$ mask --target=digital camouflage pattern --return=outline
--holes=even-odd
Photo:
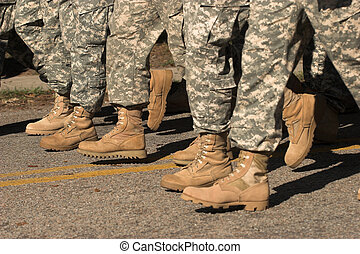
[[[43,32],[43,10],[42,5],[46,3],[46,0],[17,0],[16,6],[15,17],[15,29],[18,34],[21,38],[34,54],[33,63],[36,69],[44,79],[46,76],[46,72],[44,67],[45,63],[45,58],[48,54],[48,48],[51,48],[51,42],[45,40]]]
[[[186,51],[186,70],[187,92],[189,97],[190,107],[193,119],[195,132],[218,133],[223,132],[228,130],[230,126],[230,119],[232,112],[236,94],[237,85],[241,72],[241,54],[249,13],[249,5],[248,1],[228,0],[217,1],[211,0],[184,0],[184,28]]]
[[[71,54],[72,74],[71,103],[79,104],[87,111],[92,113],[100,110],[104,98],[106,85],[105,60],[105,46],[108,33],[108,22],[113,10],[113,0],[89,0],[85,2],[81,0],[73,0],[71,3],[75,21],[73,25],[75,29],[75,34],[73,41]]]
[[[359,49],[360,35],[360,0],[353,0],[351,4],[347,1],[345,6],[326,6],[327,1],[303,0],[280,0],[276,1],[264,0],[252,0],[251,5],[251,14],[249,20],[249,27],[245,41],[243,59],[244,70],[241,80],[241,87],[238,92],[236,105],[232,119],[230,136],[239,148],[252,151],[275,151],[281,137],[281,116],[282,106],[280,102],[284,87],[294,67],[296,55],[300,43],[293,38],[296,31],[304,29],[298,22],[301,18],[301,13],[305,11],[321,43],[340,74],[344,82],[352,93],[358,104],[360,98],[358,89],[359,85],[360,65],[360,53]]]
[[[167,1],[157,0],[147,0],[143,1],[133,0],[116,0],[114,4],[114,11],[109,23],[110,33],[107,43],[107,81],[109,98],[110,102],[127,107],[143,104],[147,104],[149,99],[149,66],[148,57],[151,50],[161,33],[166,30],[168,34],[168,43],[176,65],[179,66],[184,66],[184,49],[181,32],[183,15],[182,14],[182,0],[176,0]]]
[[[15,11],[14,10],[16,2],[15,0],[0,0],[0,74],[2,73],[4,61],[5,59],[5,53],[8,42],[9,32],[13,27]]]
[[[49,83],[50,87],[60,94],[63,95],[70,93],[70,99],[72,104],[80,105],[87,111],[91,113],[98,111],[102,104],[106,87],[105,78],[105,64],[104,55],[107,32],[107,22],[112,10],[113,1],[95,0],[88,1],[68,0],[53,0],[48,2],[44,21],[46,34],[48,40],[55,41],[56,45],[51,50],[46,65],[48,69]]]
[[[351,95],[349,91],[327,55],[324,48],[321,44],[317,35],[318,34],[314,34],[313,40],[305,51],[303,65],[305,84],[311,89],[317,93],[325,95],[329,104],[339,112],[345,112],[354,108],[354,103]]]
[[[44,40],[47,44],[47,56],[45,59],[45,63],[48,79],[48,86],[58,94],[63,96],[69,94],[72,86],[71,67],[71,59],[70,54],[72,42],[75,36],[74,17],[73,12],[70,6],[71,5],[70,1],[52,0],[40,0],[44,1],[43,6],[43,10],[44,16],[43,20],[44,24],[43,32]]]
[[[8,32],[13,28],[14,24],[15,12],[14,13],[15,8],[16,0],[0,0],[0,18],[1,16],[0,23],[0,36],[7,33]]]
[[[49,87],[61,95],[70,94],[72,104],[81,105],[87,111],[91,113],[98,111],[102,104],[105,91],[105,57],[104,57],[106,37],[108,32],[107,23],[113,7],[113,0],[91,0],[87,1],[75,0],[40,0],[41,12],[43,15],[43,28],[41,32],[36,31],[25,33],[30,38],[34,37],[39,43],[45,45],[43,52],[46,52],[44,60],[48,81]],[[32,16],[36,16],[35,10],[31,13],[24,11],[36,5],[37,0],[19,0],[26,2],[21,10],[17,13],[26,17]],[[17,21],[18,25],[25,24],[28,19],[20,17],[20,21]],[[27,37],[22,37],[25,41]]]

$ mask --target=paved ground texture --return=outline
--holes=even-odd
[[[149,158],[141,162],[127,161],[100,161],[82,156],[75,151],[61,152],[47,152],[38,146],[40,136],[28,136],[23,132],[27,123],[35,121],[45,115],[51,106],[42,108],[9,110],[0,112],[0,238],[355,238],[360,239],[360,203],[357,199],[357,191],[360,186],[360,114],[342,115],[338,143],[331,145],[315,145],[307,159],[297,169],[291,170],[283,163],[283,152],[287,145],[285,141],[271,160],[269,177],[271,186],[270,209],[260,212],[245,212],[239,207],[218,211],[202,207],[180,199],[180,193],[166,191],[159,186],[160,179],[165,174],[180,170],[170,161],[172,153],[187,146],[194,136],[192,129],[192,121],[188,113],[167,116],[157,132],[145,131]],[[101,113],[96,116],[95,121],[99,136],[103,135],[111,129],[116,118],[110,107],[104,107]]]

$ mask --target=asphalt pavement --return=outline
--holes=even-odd
[[[100,160],[84,157],[74,150],[65,152],[48,152],[39,147],[40,136],[27,136],[24,132],[26,124],[38,120],[50,110],[51,105],[44,108],[0,111],[0,238],[247,238],[355,238],[360,239],[360,203],[357,199],[357,191],[360,187],[360,114],[341,115],[338,142],[330,145],[314,145],[307,159],[297,169],[291,169],[284,164],[283,157],[287,144],[286,139],[271,159],[269,169],[269,177],[271,192],[269,209],[257,212],[248,212],[239,207],[222,210],[209,209],[180,199],[180,193],[163,190],[159,185],[162,175],[180,170],[172,163],[171,154],[178,150],[186,148],[195,136],[192,130],[192,121],[189,113],[167,115],[158,131],[154,132],[146,129],[146,136],[148,159],[140,161],[112,160]],[[103,135],[112,129],[117,117],[110,107],[105,107],[94,119],[99,136]],[[145,127],[147,117],[146,112],[143,118]]]

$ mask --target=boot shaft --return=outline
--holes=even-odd
[[[56,94],[53,108],[52,109],[48,115],[46,116],[50,118],[50,119],[58,117],[65,117],[69,115],[73,112],[74,107],[70,104],[70,100],[69,97],[58,95]]]
[[[212,165],[221,164],[222,164],[230,162],[230,159],[227,154],[227,133],[221,133],[219,134],[201,134],[200,137],[200,142],[198,151],[197,156],[197,160],[207,162]]]
[[[289,138],[292,143],[296,144],[299,140],[301,135],[304,128],[309,128],[313,122],[314,117],[315,113],[315,95],[311,94],[297,94],[293,92],[290,89],[286,88],[284,90],[284,98],[283,119],[288,130],[289,134]]]
[[[234,187],[242,191],[250,187],[260,183],[267,182],[267,167],[269,155],[260,153],[254,153],[246,151],[241,151],[239,155],[239,159],[235,165],[233,173],[219,183],[224,186]]]
[[[119,107],[117,108],[118,116],[118,121],[115,128],[113,134],[112,132],[112,137],[116,138],[116,136],[120,136],[118,137],[121,138],[131,135],[139,135],[139,134],[143,135],[144,133],[144,129],[142,125],[142,110],[143,109],[139,108],[128,109],[124,107]]]
[[[87,129],[94,126],[92,120],[94,114],[92,114],[86,111],[83,107],[79,106],[75,106],[74,109],[74,111],[70,120],[68,127],[73,127],[80,130],[83,129]]]

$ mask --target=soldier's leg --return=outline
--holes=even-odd
[[[243,20],[247,19],[248,10],[241,8],[241,2],[237,1],[236,2],[228,1],[230,8],[222,7],[214,7],[208,6],[200,1],[185,1],[184,5],[186,56],[186,66],[191,66],[186,71],[187,88],[192,116],[194,121],[194,128],[197,133],[205,132],[214,133],[220,133],[228,131],[230,124],[229,120],[232,112],[233,94],[237,86],[234,80],[234,69],[239,63],[233,59],[233,49],[230,42],[234,37],[240,35],[233,33],[238,16],[244,14]],[[241,33],[241,28],[235,33]]]
[[[46,149],[61,151],[77,148],[81,141],[98,139],[92,120],[94,113],[100,109],[103,101],[105,90],[105,75],[104,58],[105,44],[107,33],[107,22],[112,9],[112,1],[101,1],[97,0],[84,2],[75,1],[61,1],[59,9],[59,18],[63,41],[65,47],[70,47],[71,78],[72,84],[70,95],[70,101],[72,105],[76,105],[69,121],[63,129],[51,136],[42,138],[40,146]],[[58,64],[64,64],[59,61]]]
[[[350,48],[336,48],[336,42],[344,40],[355,39],[355,44],[359,42],[357,33],[347,27],[341,38],[337,38],[330,32],[329,28],[334,26],[327,27],[334,17],[324,19],[319,22],[313,22],[317,19],[318,11],[315,1],[303,3],[299,1],[295,4],[290,1],[269,2],[265,1],[252,1],[254,9],[251,14],[250,21],[250,27],[245,44],[244,66],[257,66],[260,70],[253,70],[249,73],[245,72],[242,78],[243,92],[238,98],[250,103],[236,108],[234,119],[238,122],[236,129],[232,129],[233,138],[241,148],[252,151],[272,151],[276,148],[277,142],[280,138],[277,134],[277,124],[281,121],[276,121],[278,108],[276,104],[267,108],[267,104],[272,101],[279,101],[282,90],[289,74],[289,70],[292,65],[288,65],[289,59],[289,40],[292,36],[296,25],[299,11],[303,8],[309,9],[315,14],[312,21],[315,29],[326,33],[321,35],[328,40],[337,39],[328,45],[323,41],[326,50],[335,49],[339,50],[335,55],[339,56],[345,66],[356,62],[353,74],[358,75],[358,61],[356,52],[353,58],[349,54],[354,48],[350,45],[345,45]],[[183,198],[189,200],[202,203],[207,206],[220,207],[227,207],[231,205],[245,205],[245,209],[253,210],[266,208],[265,200],[269,193],[264,186],[267,181],[266,179],[261,180],[266,170],[257,173],[258,180],[247,186],[243,184],[254,168],[258,168],[267,163],[260,158],[256,159],[253,152],[245,152],[241,158],[241,162],[235,173],[213,187],[204,189],[196,188],[185,189]],[[256,93],[268,96],[273,95],[272,99],[265,102],[245,99],[253,96],[258,97]],[[261,62],[274,64],[271,69],[262,66]],[[249,51],[248,38],[252,42],[251,46],[258,46]],[[270,126],[265,123],[275,117]],[[335,24],[335,29],[331,29],[332,32],[339,31]],[[346,78],[351,79],[351,75],[345,74]],[[345,49],[344,56],[340,53]],[[243,98],[244,94],[248,95]]]
[[[241,51],[242,45],[234,45],[240,37],[245,36],[241,32],[242,25],[248,16],[247,9],[242,8],[242,4],[246,4],[246,0],[242,3],[238,1],[228,1],[224,6],[208,6],[205,1],[184,1],[186,57],[186,73],[187,87],[192,116],[194,121],[194,130],[201,135],[194,145],[198,155],[193,162],[175,174],[163,176],[160,186],[174,190],[182,190],[188,186],[210,186],[219,178],[224,177],[231,172],[230,159],[227,154],[227,132],[229,127],[235,90],[238,84],[234,81],[235,66],[240,64],[234,53],[236,50]]]
[[[182,0],[163,1],[159,0],[154,0],[152,3],[156,9],[168,36],[168,45],[173,57],[175,63],[175,67],[167,68],[153,69],[151,70],[150,91],[149,103],[147,108],[149,113],[147,124],[150,129],[154,131],[158,129],[166,111],[167,103],[167,96],[172,86],[172,83],[178,83],[175,85],[179,85],[179,82],[182,82],[184,74],[184,59],[185,49],[182,37],[183,11],[182,13]]]
[[[74,38],[68,38],[73,41],[71,54],[72,74],[73,83],[71,91],[71,103],[77,104],[83,107],[87,112],[94,113],[100,110],[103,100],[106,86],[105,63],[105,45],[108,32],[108,20],[111,14],[113,6],[113,0],[102,1],[98,0],[89,1],[85,4],[81,1],[76,0],[71,2],[75,17],[76,29]]]
[[[71,73],[71,63],[70,54],[71,44],[65,42],[66,38],[70,38],[73,39],[75,32],[73,13],[63,6],[70,6],[69,1],[62,1],[61,9],[60,8],[60,0],[53,0],[51,1],[43,1],[42,4],[44,17],[43,18],[44,26],[42,29],[42,33],[43,37],[39,37],[40,41],[43,38],[46,43],[50,42],[47,46],[46,53],[46,57],[44,58],[47,78],[50,89],[55,91],[56,93],[55,103],[53,109],[44,118],[37,122],[28,124],[26,128],[26,133],[33,135],[38,135],[53,134],[64,127],[65,124],[70,120],[73,107],[70,103],[70,91],[72,82]],[[67,11],[66,15],[60,15],[60,10],[64,12]]]
[[[319,8],[316,1],[312,1],[308,0],[304,6],[308,16],[314,28],[320,42],[324,47],[329,57],[332,61],[337,70],[341,76],[345,84],[349,89],[358,105],[359,105],[360,101],[359,80],[357,76],[359,72],[360,53],[358,49],[359,47],[360,30],[359,26],[360,22],[360,2],[357,0],[352,1],[352,3],[347,6],[330,10],[331,6],[323,6],[324,8],[319,11]]]
[[[109,22],[110,33],[107,44],[107,78],[110,103],[118,104],[126,107],[130,106],[147,104],[149,99],[148,71],[147,58],[150,51],[159,36],[164,29],[160,18],[154,5],[149,1],[117,0],[114,5],[114,12]]]
[[[15,0],[13,3],[9,2],[10,3],[2,3],[0,6],[0,21],[1,19],[0,26],[0,75],[2,74],[4,61],[5,59],[5,52],[8,44],[9,32],[13,27],[14,21],[14,14]],[[0,87],[1,85],[1,79],[0,81]]]
[[[174,60],[175,66],[184,68],[185,64],[185,47],[182,34],[183,20],[183,0],[174,0],[165,2],[160,0],[153,1],[157,8],[158,12],[166,30],[168,37],[168,44],[169,48]]]
[[[164,28],[156,8],[151,1],[117,0],[114,4],[114,11],[109,22],[110,34],[107,43],[107,79],[109,98],[110,102],[116,106],[118,110],[118,121],[116,126],[111,132],[107,134],[98,142],[82,142],[79,146],[79,152],[88,156],[105,157],[146,158],[144,131],[142,126],[141,113],[144,106],[148,103],[149,97],[148,73],[147,59],[151,49]]]
[[[73,40],[75,35],[74,16],[70,8],[70,1],[51,0],[45,2],[44,11],[44,28],[43,28],[45,40],[52,43],[48,51],[47,57],[45,59],[46,68],[48,79],[48,86],[59,95],[69,98],[70,91],[72,83],[71,70],[71,59],[70,55],[71,45],[69,41]]]
[[[294,51],[288,51],[291,46],[295,48],[299,47],[299,42],[293,40],[299,19],[300,11],[297,6],[286,1],[261,1],[251,1],[251,8],[249,22],[249,28],[246,35],[243,53],[243,74],[241,78],[237,96],[236,105],[232,119],[230,132],[233,140],[240,149],[239,159],[232,174],[208,188],[201,188],[189,187],[184,190],[182,198],[216,208],[234,205],[244,205],[246,210],[263,210],[268,207],[269,189],[267,178],[267,171],[268,151],[274,151],[281,137],[281,116],[282,106],[280,102],[284,88],[293,69],[296,55]]]
[[[44,6],[43,6],[46,2],[46,0],[19,0],[16,2],[15,21],[15,29],[18,34],[21,38],[34,54],[33,63],[36,69],[39,73],[42,80],[46,81],[45,58],[48,53],[48,49],[52,47],[51,41],[47,41],[44,36],[43,27],[43,16]]]

